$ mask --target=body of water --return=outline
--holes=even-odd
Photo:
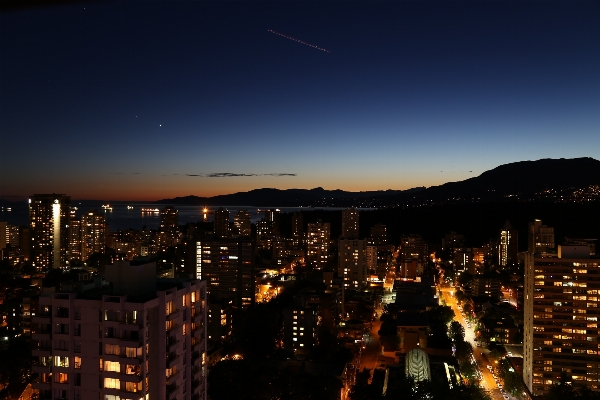
[[[144,225],[147,229],[154,230],[159,229],[160,221],[160,211],[168,205],[147,203],[127,203],[123,202],[105,203],[90,201],[72,201],[71,206],[77,208],[76,215],[78,217],[92,210],[96,210],[104,214],[112,232],[131,228],[140,230]],[[171,205],[179,212],[179,224],[202,221],[203,220],[210,221],[214,220],[214,212],[220,206],[209,206],[205,208],[201,206],[181,205]],[[28,225],[28,204],[24,202],[10,204],[10,212],[5,205],[0,211],[0,221],[5,221],[12,225]],[[254,224],[264,216],[260,211],[269,209],[273,207],[236,206],[222,206],[230,211],[230,217],[233,221],[233,214],[240,210],[247,211],[251,216],[251,220]],[[280,207],[279,210],[284,213],[312,210],[315,208],[303,207]],[[329,210],[341,210],[344,208],[322,208]],[[105,209],[102,205],[111,207]],[[157,210],[148,212],[142,210]]]

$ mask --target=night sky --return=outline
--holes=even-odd
[[[43,192],[67,193],[75,199],[150,200],[189,195],[210,196],[265,187],[359,190],[404,189],[466,179],[507,162],[545,158],[600,157],[600,2],[485,1],[471,2],[323,2],[134,1],[130,2],[98,2],[3,10],[0,16],[0,198],[13,199]],[[277,35],[269,29],[297,39],[305,44]]]

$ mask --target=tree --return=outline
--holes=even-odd
[[[576,398],[575,388],[568,382],[568,377],[564,371],[561,375],[560,381],[557,383],[553,383],[545,397],[545,400],[560,400]]]
[[[468,319],[469,318],[470,318],[472,312],[472,308],[470,303],[468,302],[466,302],[463,307],[464,312]]]
[[[455,342],[462,342],[464,341],[465,331],[463,326],[457,321],[452,321],[449,328],[448,333],[449,337]]]
[[[455,355],[459,362],[471,362],[471,357],[473,353],[473,349],[471,343],[469,342],[462,341],[456,343],[456,350]]]
[[[439,306],[433,307],[427,312],[430,322],[437,322],[441,323],[445,325],[449,324],[454,318],[455,314],[451,307],[441,305],[443,306]]]
[[[448,395],[444,399],[453,400],[453,399],[460,400],[492,400],[491,394],[477,384],[471,383],[467,385],[461,385],[453,387]]]
[[[520,375],[513,371],[508,371],[504,377],[504,389],[513,396],[518,396],[524,390],[523,381]]]
[[[352,400],[371,400],[375,399],[382,398],[382,394],[380,388],[375,385],[368,383],[371,372],[366,367],[363,371],[357,373],[356,378],[356,383],[351,389],[348,397]]]
[[[234,322],[233,331],[234,343],[234,347],[242,353],[245,359],[257,359],[269,357],[274,352],[281,330],[281,321],[280,316],[269,303],[265,304],[259,304],[252,308],[247,309],[237,317],[237,323]]]

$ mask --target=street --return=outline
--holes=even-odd
[[[489,392],[494,400],[514,399],[512,396],[506,395],[508,397],[504,397],[494,379],[493,375],[487,367],[488,364],[487,357],[484,359],[486,350],[476,345],[475,338],[474,326],[469,327],[459,308],[455,297],[453,294],[454,288],[445,287],[441,289],[442,293],[442,299],[444,299],[447,305],[451,307],[455,314],[455,320],[459,322],[463,325],[465,332],[465,340],[471,343],[473,347],[473,354],[482,376],[482,380],[480,382],[481,386]]]

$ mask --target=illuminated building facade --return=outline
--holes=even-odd
[[[386,225],[380,224],[374,225],[376,226],[371,227],[371,243],[378,246],[383,246],[387,245],[387,229]]]
[[[563,371],[574,385],[586,386],[595,391],[599,390],[600,368],[600,350],[598,324],[600,313],[598,294],[600,290],[600,258],[591,258],[588,246],[558,246],[558,254],[547,257],[537,257],[529,252],[526,257],[524,292],[524,351],[523,374],[524,382],[534,396],[547,393],[551,385],[559,382]]]
[[[93,253],[105,253],[106,243],[106,232],[107,228],[105,216],[94,210],[85,214],[81,218],[81,225],[82,259],[87,260]]]
[[[255,247],[255,242],[248,238],[215,238],[207,237],[196,241],[196,278],[207,281],[207,290],[210,295],[220,299],[233,299],[233,306],[245,308],[254,305],[256,288],[255,279],[255,263],[254,259]]]
[[[40,296],[38,314],[32,320],[33,356],[37,359],[32,372],[39,374],[39,379],[32,387],[40,391],[40,399],[82,400],[87,399],[116,400],[179,399],[183,400],[206,399],[207,356],[206,325],[206,283],[196,280],[156,279],[156,265],[131,266],[125,264],[107,266],[107,279],[113,287],[97,278],[88,290],[65,290]]]
[[[269,209],[262,211],[264,215],[263,220],[269,224],[271,231],[272,236],[280,236],[280,213],[281,213],[279,209]]]
[[[416,234],[409,234],[411,235],[401,237],[400,252],[400,263],[403,265],[408,262],[412,262],[412,260],[416,260],[417,264],[421,266],[421,270],[427,263],[428,257],[428,246],[420,235]]]
[[[159,251],[164,251],[173,246],[176,246],[179,240],[178,210],[171,206],[168,206],[160,211],[160,225],[159,232],[157,236],[158,247]]]
[[[82,238],[81,219],[75,217],[73,211],[70,218],[69,241],[69,256],[71,260],[82,260]]]
[[[497,278],[479,275],[475,275],[471,284],[472,296],[478,297],[480,296],[491,297],[495,299],[499,299],[501,294],[501,287],[500,280]]]
[[[318,220],[317,223],[308,223],[307,242],[307,260],[316,270],[321,270],[327,266],[329,258],[330,225],[330,223],[323,223],[322,220]]]
[[[243,210],[238,210],[234,215],[234,232],[233,232],[235,236],[244,236],[251,237],[251,217],[248,212]]]
[[[319,321],[318,313],[316,307],[309,305],[304,306],[297,306],[283,311],[284,348],[296,350],[303,349],[309,349],[316,343],[316,337]]]
[[[68,268],[69,252],[70,203],[71,201],[70,197],[62,194],[35,194],[29,200],[29,222],[31,230],[32,246],[32,265],[39,270],[45,270],[55,268]]]
[[[353,207],[342,211],[342,237],[345,239],[359,239],[359,213],[357,209]]]
[[[230,214],[228,210],[223,208],[224,207],[219,207],[214,213],[214,232],[216,236],[223,237],[228,237],[230,234],[229,224],[229,220]]]
[[[498,261],[500,266],[505,267],[510,266],[517,263],[518,249],[518,231],[512,228],[512,226],[508,220],[500,231],[499,238],[499,251],[498,249],[499,260]]]
[[[537,219],[528,224],[528,253],[549,253],[554,251],[555,243],[554,228],[543,225],[541,220]]]
[[[352,239],[340,239],[338,245],[338,276],[343,278],[345,288],[350,288],[359,290],[367,285],[367,240]]]
[[[366,260],[367,268],[371,270],[375,270],[377,269],[378,259],[378,255],[377,246],[367,246],[366,251]]]

